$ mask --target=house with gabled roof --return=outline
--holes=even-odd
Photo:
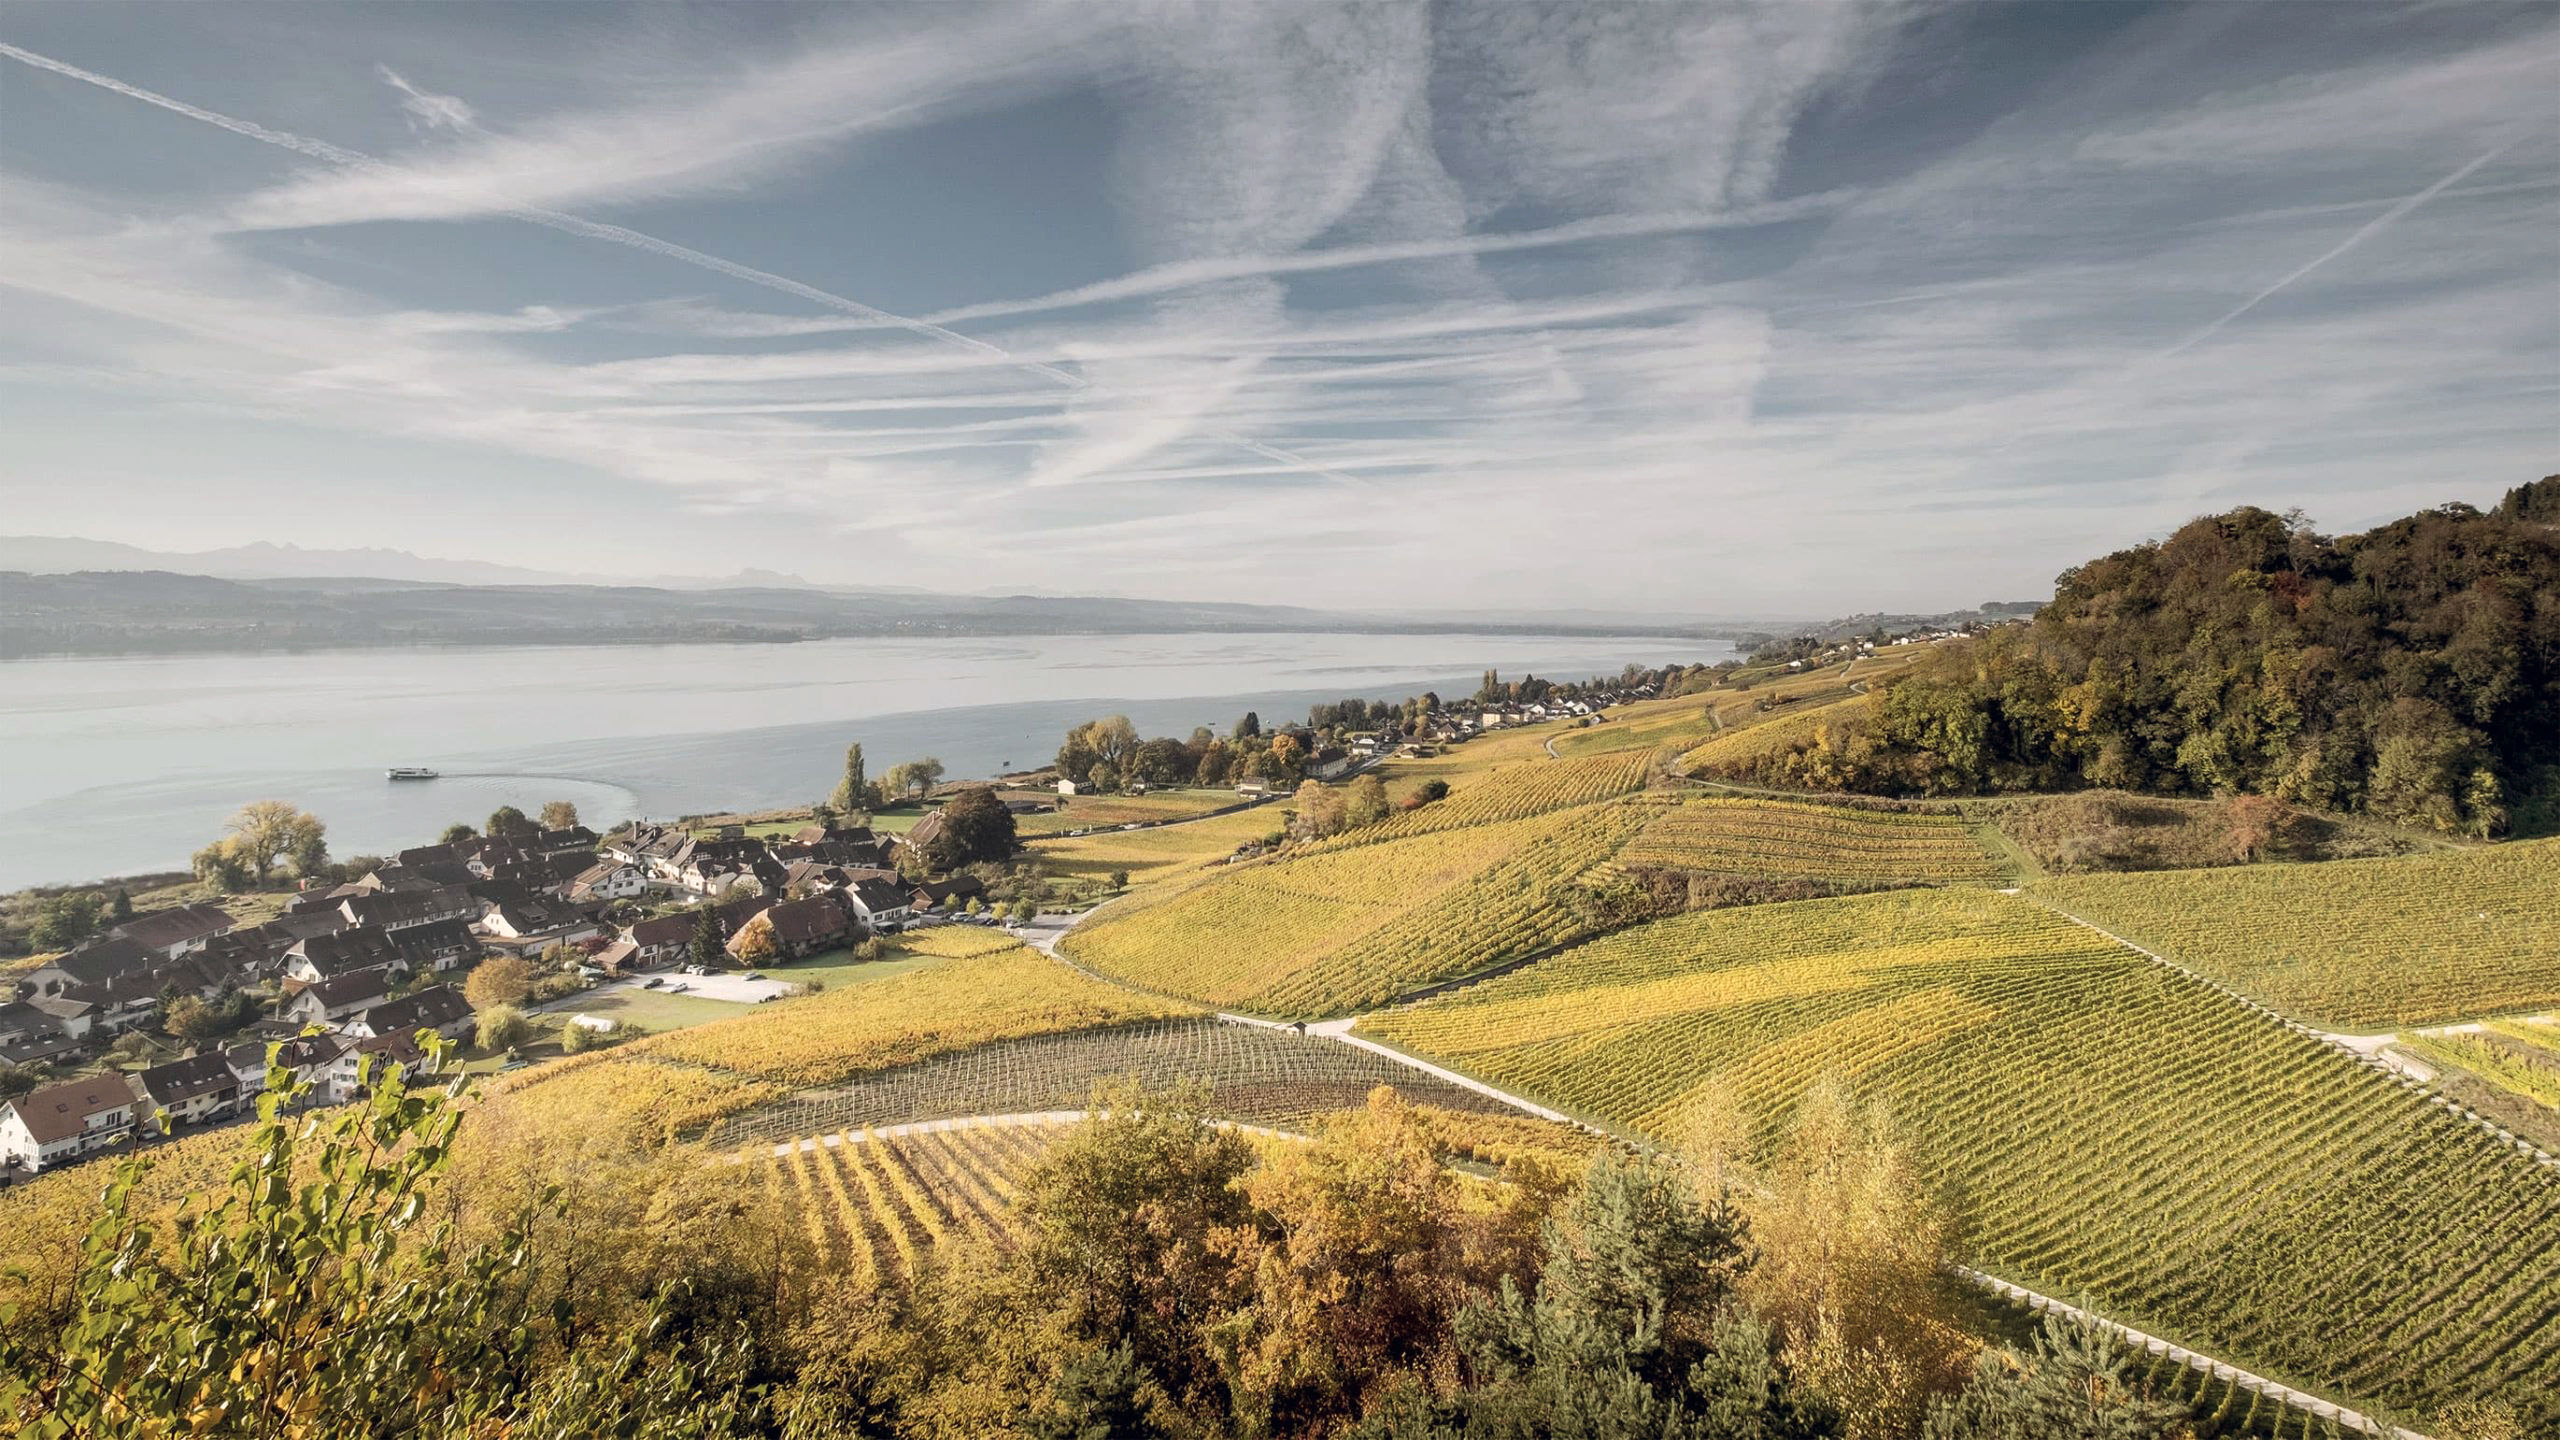
[[[865,925],[874,930],[896,929],[914,916],[913,895],[904,885],[893,881],[866,879],[841,892],[849,902],[853,912]]]
[[[373,926],[359,926],[295,942],[285,953],[281,971],[285,979],[310,984],[350,972],[375,969],[406,969],[407,959],[389,932]]]
[[[481,952],[481,942],[464,920],[450,919],[393,932],[390,938],[403,963],[411,974],[435,973],[457,968],[475,960]]]
[[[107,933],[158,953],[173,961],[201,948],[211,936],[233,929],[237,921],[219,905],[199,903],[139,914],[112,927]]]
[[[280,1008],[280,1018],[299,1026],[330,1026],[389,1000],[394,978],[386,967],[345,972],[298,989]]]
[[[130,1135],[136,1119],[136,1097],[124,1076],[109,1074],[78,1079],[41,1089],[0,1106],[0,1162],[33,1173],[95,1151]]]
[[[288,1038],[276,1043],[274,1063],[290,1072],[298,1083],[324,1085],[328,1069],[349,1042],[334,1034],[325,1033]],[[222,1052],[224,1061],[238,1082],[243,1099],[263,1093],[269,1076],[269,1041],[253,1041],[230,1046]]]
[[[407,995],[382,1002],[350,1017],[339,1027],[342,1034],[361,1039],[379,1035],[430,1030],[452,1041],[459,1041],[471,1033],[476,1018],[471,1006],[459,990],[450,984],[426,987]]]
[[[573,943],[602,934],[602,928],[575,905],[552,896],[536,894],[495,904],[480,921],[481,928],[490,935],[518,942]]]
[[[646,894],[649,882],[646,871],[640,866],[625,861],[603,860],[587,866],[570,879],[567,891],[568,898],[580,902],[610,901],[632,899]]]
[[[478,903],[465,888],[439,886],[425,889],[368,891],[344,898],[339,907],[352,926],[371,926],[388,932],[450,920],[468,921],[478,914]]]
[[[846,906],[832,895],[777,903],[765,909],[761,915],[772,928],[776,945],[783,958],[799,958],[849,943],[855,936],[855,923]],[[732,955],[738,937],[731,937]]]
[[[220,1051],[210,1051],[148,1068],[131,1077],[140,1121],[165,1117],[171,1124],[194,1123],[228,1116],[236,1111],[241,1095],[238,1079]]]

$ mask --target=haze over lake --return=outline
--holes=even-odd
[[[1299,717],[1314,700],[1471,689],[1483,668],[1577,679],[1638,663],[1724,659],[1716,641],[1501,635],[1179,634],[980,639],[836,640],[791,645],[428,649],[18,661],[0,668],[0,888],[177,868],[244,802],[279,797],[326,820],[333,855],[373,854],[428,841],[453,821],[478,822],[497,806],[570,798],[596,827],[628,817],[808,803],[832,787],[846,742],[862,741],[875,774],[898,761],[933,754],[958,778],[1044,764],[1068,726],[1101,713],[1126,712],[1150,735],[1229,726],[1248,707],[1270,720]],[[390,765],[431,765],[444,779],[393,785],[382,773]]]

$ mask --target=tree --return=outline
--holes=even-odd
[[[111,927],[132,920],[134,912],[129,889],[119,887],[110,899],[106,909],[106,924]]]
[[[1404,804],[1406,810],[1417,810],[1447,797],[1450,788],[1447,781],[1435,778],[1422,782],[1408,797]]]
[[[901,801],[930,791],[941,780],[945,767],[937,758],[927,757],[922,759],[903,763],[892,767],[885,781],[887,797]]]
[[[1125,869],[1115,869],[1108,875],[1108,881],[1112,889],[1116,891],[1125,891],[1129,885],[1129,872]]]
[[[1981,1353],[1971,1380],[1959,1394],[1939,1400],[1931,1409],[1924,1433],[1928,1440],[2160,1440],[2187,1433],[2188,1411],[2182,1406],[2153,1396],[2128,1373],[2137,1356],[2097,1322],[2049,1313],[2035,1339],[2033,1355],[2020,1357],[1994,1349]]]
[[[539,827],[518,808],[511,805],[502,805],[489,816],[484,826],[484,833],[494,839],[518,839],[535,835]]]
[[[517,1049],[531,1038],[532,1025],[514,1005],[500,1004],[481,1011],[478,1016],[476,1039],[479,1048],[487,1053]]]
[[[439,835],[439,844],[452,845],[473,839],[478,836],[478,831],[472,826],[466,823],[455,823],[447,827]]]
[[[161,1017],[161,1030],[173,1038],[193,1044],[198,1044],[230,1035],[243,1028],[256,1018],[256,1005],[246,996],[235,992],[208,1003],[193,995],[182,996],[164,1010]]]
[[[1109,761],[1097,760],[1086,774],[1086,783],[1093,792],[1105,794],[1113,793],[1120,788],[1121,776],[1116,767]]]
[[[1144,742],[1133,753],[1127,772],[1152,785],[1179,785],[1191,781],[1196,773],[1197,755],[1181,741],[1170,739],[1157,739]]]
[[[859,742],[848,744],[845,754],[843,772],[838,785],[830,797],[830,806],[839,813],[849,813],[869,808],[873,799],[872,788],[867,776],[863,747]]]
[[[722,964],[726,958],[726,935],[714,907],[705,904],[698,913],[694,934],[689,945],[690,962],[707,969]]]
[[[1272,739],[1264,772],[1271,778],[1284,783],[1296,783],[1305,759],[1305,748],[1295,735],[1283,734]]]
[[[253,879],[252,869],[237,839],[223,839],[198,850],[191,859],[191,870],[199,881],[216,892],[227,893],[248,889]]]
[[[1262,734],[1262,727],[1256,712],[1248,710],[1239,720],[1231,733],[1231,738],[1237,741],[1244,741],[1256,739]]]
[[[98,930],[101,908],[99,896],[88,892],[68,892],[46,898],[28,934],[29,942],[38,951],[68,950],[94,935]]]
[[[1339,833],[1344,824],[1345,806],[1343,793],[1310,778],[1301,783],[1295,793],[1291,829],[1296,838],[1308,840],[1324,838]]]
[[[780,948],[772,922],[766,914],[757,914],[743,926],[728,947],[728,954],[733,963],[743,968],[752,968],[770,963],[780,955]]]
[[[316,852],[325,860],[324,825],[319,819],[282,801],[269,800],[249,803],[227,822],[239,860],[245,864],[254,883],[262,888],[269,880],[278,862],[288,856],[301,857]]]
[[[1213,739],[1204,746],[1195,769],[1195,783],[1205,786],[1215,786],[1227,783],[1231,777],[1235,753],[1225,741]]]
[[[540,810],[539,825],[544,830],[566,830],[578,827],[581,821],[575,803],[567,800],[552,800],[544,803]]]
[[[531,992],[535,977],[531,966],[519,955],[502,953],[485,958],[471,971],[464,984],[465,999],[477,1010],[520,1005]]]
[[[1345,807],[1344,820],[1348,827],[1361,827],[1384,819],[1391,813],[1382,778],[1374,774],[1364,774],[1352,782]]]
[[[942,806],[940,826],[927,843],[925,860],[935,869],[948,874],[970,864],[1005,860],[1017,849],[1017,827],[1013,815],[988,787],[974,786],[961,790]]]
[[[2295,818],[2294,812],[2282,800],[2267,795],[2235,795],[2224,803],[2223,816],[2231,853],[2236,860],[2245,863],[2261,858],[2283,835]]]
[[[537,1228],[558,1226],[568,1209],[555,1193],[503,1218],[489,1235],[467,1235],[464,1208],[441,1194],[463,1108],[458,1097],[362,1056],[357,1076],[373,1101],[307,1117],[297,1113],[310,1088],[272,1060],[248,1156],[234,1170],[228,1187],[187,1202],[181,1224],[157,1228],[134,1211],[150,1159],[136,1154],[117,1164],[99,1217],[79,1242],[67,1321],[57,1327],[0,1326],[0,1412],[26,1435],[217,1435],[252,1440],[318,1435],[419,1437],[625,1435],[724,1436],[740,1432],[747,1405],[741,1351],[720,1332],[683,1338],[669,1328],[671,1290],[658,1292],[637,1318],[616,1315],[576,1289],[557,1290],[534,1269]]]

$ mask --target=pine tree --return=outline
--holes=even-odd
[[[695,932],[690,945],[690,958],[692,963],[708,968],[724,964],[727,958],[726,939],[714,907],[706,903],[699,912]]]
[[[830,801],[833,808],[840,813],[856,811],[867,807],[871,793],[867,778],[863,748],[859,742],[849,745],[846,751],[843,776]]]

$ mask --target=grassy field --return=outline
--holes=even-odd
[[[1017,834],[1026,839],[1077,829],[1092,829],[1130,824],[1183,820],[1242,803],[1243,798],[1228,787],[1158,790],[1143,794],[1086,795],[1053,798],[1064,801],[1064,808],[1048,813],[1027,815],[1017,818]]]
[[[1671,1143],[1718,1113],[1735,1115],[1761,1145],[1774,1139],[1804,1089],[1825,1075],[1883,1103],[1965,1217],[1981,1267],[2053,1295],[2087,1296],[2105,1312],[2314,1391],[2426,1410],[2469,1395],[2526,1398],[2560,1362],[2560,1177],[2388,1079],[2021,898],[1940,889],[1704,913],[1626,931],[1464,992],[1363,1021],[1359,1030],[1533,1097]]]
[[[1612,854],[1648,817],[1646,806],[1622,804],[1587,805],[1523,819],[1416,834],[1246,865],[1169,887],[1165,893],[1116,905],[1063,941],[1062,951],[1085,966],[1143,987],[1276,1014],[1312,1017],[1361,1009],[1423,984],[1479,970],[1587,934],[1591,921],[1566,902],[1574,879]]]
[[[2342,1029],[2377,1030],[2544,1009],[2560,1003],[2560,839],[2465,850],[2312,865],[2263,865],[2232,869],[2060,877],[2036,883],[2034,895],[2311,1023]]]
[[[1029,847],[1052,874],[1101,881],[1116,871],[1127,871],[1133,886],[1167,880],[1225,859],[1242,845],[1267,838],[1283,829],[1285,811],[1276,803],[1249,810],[1156,829],[1129,832],[1113,831],[1091,836],[1038,840]]]

